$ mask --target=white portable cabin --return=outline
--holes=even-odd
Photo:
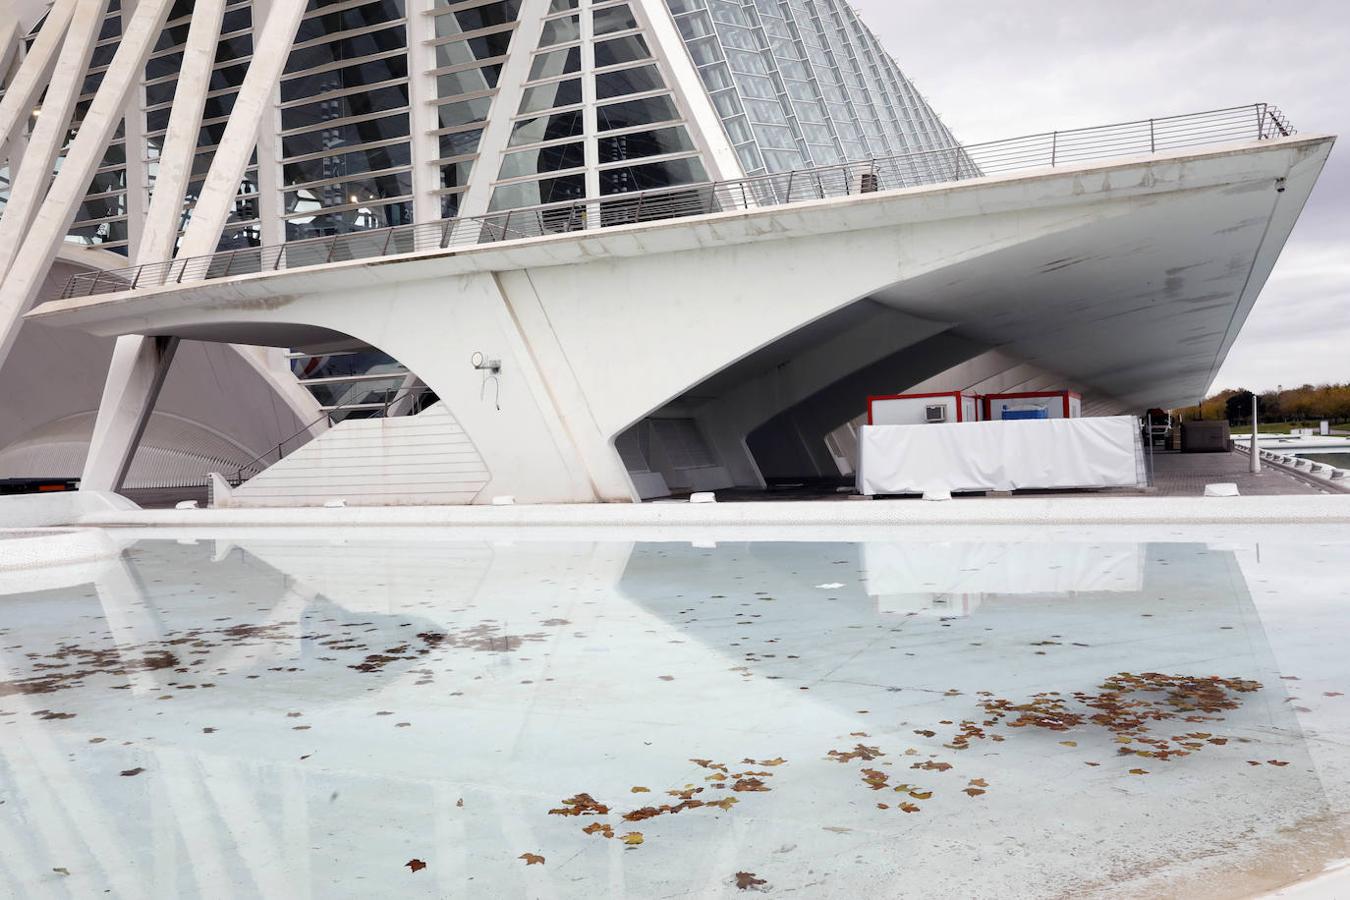
[[[980,398],[976,395],[954,390],[954,392],[883,395],[868,397],[868,425],[903,425],[975,422],[980,420]]]

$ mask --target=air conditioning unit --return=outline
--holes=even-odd
[[[947,406],[943,404],[929,405],[925,407],[925,417],[927,423],[943,423],[947,422]]]

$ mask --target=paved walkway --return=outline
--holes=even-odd
[[[1311,495],[1333,493],[1267,464],[1260,475],[1251,475],[1247,456],[1236,452],[1220,453],[1184,453],[1157,450],[1154,456],[1154,483],[1159,496],[1202,496],[1207,484],[1222,482],[1237,484],[1240,493],[1245,496]]]

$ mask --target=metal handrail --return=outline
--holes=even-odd
[[[279,462],[286,454],[285,448],[294,441],[309,434],[314,427],[325,422],[331,427],[335,415],[345,412],[358,411],[364,412],[373,411],[378,413],[365,418],[389,418],[389,412],[392,407],[412,397],[421,398],[433,393],[433,389],[425,385],[415,386],[404,386],[386,389],[384,402],[348,404],[325,409],[324,414],[305,425],[297,432],[248,462],[237,467],[232,477],[226,480],[233,486],[241,485],[245,479],[259,473],[275,462]],[[419,398],[416,404],[418,408],[412,414],[422,411]],[[296,447],[304,446],[307,441]]]
[[[315,267],[343,261],[401,255],[730,211],[740,211],[965,180],[1017,171],[1152,154],[1216,144],[1287,137],[1295,133],[1281,112],[1265,102],[1216,110],[1077,129],[1062,130],[979,144],[946,147],[804,170],[515,209],[489,214],[298,240],[281,245],[226,250],[207,255],[73,275],[59,295],[60,299],[106,294],[245,274]]]

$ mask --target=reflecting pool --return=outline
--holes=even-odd
[[[1175,533],[1101,528],[1051,531],[876,533],[851,542],[586,539],[569,534],[301,531],[161,539],[96,532],[110,549],[79,564],[0,571],[0,896],[22,897],[705,897],[768,891],[815,897],[1244,897],[1309,876],[1345,856],[1350,792],[1350,534],[1292,528]],[[0,542],[68,541],[71,535],[26,535]]]

